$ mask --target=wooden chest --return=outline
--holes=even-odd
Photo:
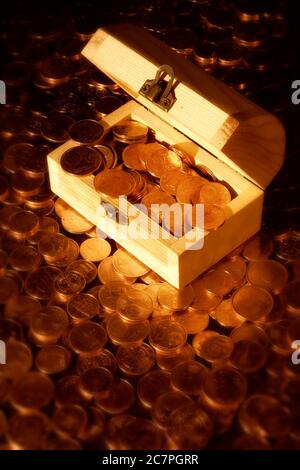
[[[47,155],[52,190],[85,217],[107,233],[126,249],[177,288],[182,288],[259,230],[261,223],[264,190],[281,167],[283,160],[285,140],[283,127],[276,118],[180,56],[153,36],[134,26],[122,24],[101,29],[97,31],[82,51],[83,55],[134,98],[101,120],[106,133],[123,119],[138,120],[153,129],[158,140],[176,147],[188,154],[194,165],[201,164],[209,168],[220,181],[224,181],[234,190],[235,196],[225,207],[226,222],[216,230],[204,232],[203,246],[199,250],[190,235],[179,238],[164,236],[163,229],[159,227],[159,237],[146,236],[149,225],[147,219],[141,229],[145,235],[137,239],[128,235],[128,226],[124,226],[98,210],[100,203],[104,201],[116,206],[118,201],[98,193],[94,188],[93,182],[94,176],[79,177],[65,172],[60,166],[60,158],[66,150],[79,144],[71,139]],[[171,66],[174,78],[169,87],[171,92],[162,99],[162,94],[148,96],[143,86],[147,80],[154,79],[161,64]],[[194,228],[194,239],[199,241],[199,230]],[[131,206],[126,200],[122,208]],[[171,105],[169,97],[176,99]]]

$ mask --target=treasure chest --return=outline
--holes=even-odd
[[[231,197],[223,206],[224,220],[214,230],[193,226],[190,231],[179,236],[170,233],[158,222],[154,237],[151,231],[151,221],[148,213],[143,212],[139,222],[139,236],[133,236],[137,217],[122,217],[122,213],[132,213],[133,202],[124,197],[120,214],[120,199],[95,188],[95,175],[79,176],[62,168],[61,158],[70,149],[81,144],[71,139],[50,153],[48,159],[51,189],[86,218],[176,288],[182,288],[229,253],[259,230],[261,223],[264,191],[282,165],[284,152],[285,138],[283,127],[276,118],[175,52],[155,37],[133,25],[122,24],[99,29],[83,49],[81,54],[134,98],[100,120],[105,136],[129,121],[139,122],[150,129],[157,142],[179,155],[191,176],[207,174],[208,182],[218,182],[227,187]],[[111,217],[110,210],[103,209],[109,205],[115,209],[118,217]],[[183,204],[189,201],[179,200]]]

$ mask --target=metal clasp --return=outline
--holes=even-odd
[[[156,103],[160,107],[166,111],[167,111],[172,107],[176,100],[175,93],[173,87],[175,80],[174,71],[172,67],[166,64],[159,66],[155,78],[146,80],[146,81],[139,91],[139,93],[151,101]],[[168,74],[170,80],[166,81],[165,78]]]

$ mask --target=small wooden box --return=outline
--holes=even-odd
[[[205,232],[203,248],[196,250],[187,248],[187,237],[164,239],[161,227],[159,240],[144,236],[138,240],[122,235],[122,227],[107,217],[97,217],[97,209],[103,200],[115,205],[116,201],[96,192],[93,185],[93,176],[79,178],[63,171],[60,165],[60,158],[66,150],[79,144],[70,140],[56,149],[47,156],[52,190],[85,217],[107,233],[126,249],[177,288],[182,288],[259,230],[261,223],[264,190],[281,167],[283,161],[285,138],[283,127],[276,118],[180,56],[151,35],[134,26],[122,24],[101,29],[97,31],[82,51],[83,55],[117,83],[134,98],[103,119],[102,123],[106,131],[125,118],[131,118],[142,122],[155,130],[157,139],[176,146],[190,155],[196,164],[200,163],[210,168],[220,181],[226,181],[237,194],[225,208],[226,222],[216,231]],[[177,100],[169,110],[163,109],[159,103],[150,100],[140,92],[146,80],[154,78],[158,68],[163,64],[171,65],[176,78],[172,88]],[[143,229],[147,230],[148,222]]]

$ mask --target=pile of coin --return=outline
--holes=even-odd
[[[134,124],[138,132],[127,137],[123,127],[104,137],[99,119],[117,108],[129,98],[120,88],[81,57],[79,52],[98,26],[94,9],[79,1],[75,13],[71,8],[60,23],[48,4],[46,21],[35,12],[35,22],[19,3],[20,19],[9,21],[1,17],[4,67],[1,77],[7,84],[7,105],[0,105],[1,140],[0,211],[0,338],[6,345],[6,365],[0,365],[0,449],[237,449],[299,449],[299,365],[292,361],[292,342],[300,338],[300,238],[297,201],[298,169],[298,129],[291,135],[294,145],[287,163],[266,196],[263,231],[180,292],[112,241],[100,239],[94,226],[50,191],[45,157],[50,150],[72,137],[87,154],[74,169],[72,154],[65,157],[65,170],[85,174],[106,173],[117,182],[116,171],[126,175],[128,187],[135,181],[133,201],[166,198],[185,204],[192,202],[195,194],[207,205],[216,200],[221,208],[228,195],[219,185],[207,168],[193,169],[179,152],[154,140],[150,132]],[[272,112],[290,107],[290,99],[283,101],[280,87],[287,71],[283,2],[217,2],[188,0],[176,3],[166,13],[166,1],[149,0],[142,4],[112,2],[112,11],[103,21],[135,21],[221,79],[254,98]],[[241,27],[233,27],[228,18],[228,5]],[[281,70],[280,78],[269,58],[275,54]],[[159,152],[160,159],[144,157],[154,149]],[[263,39],[262,23],[268,28],[268,39]],[[162,171],[161,161],[169,167],[167,172]]]

